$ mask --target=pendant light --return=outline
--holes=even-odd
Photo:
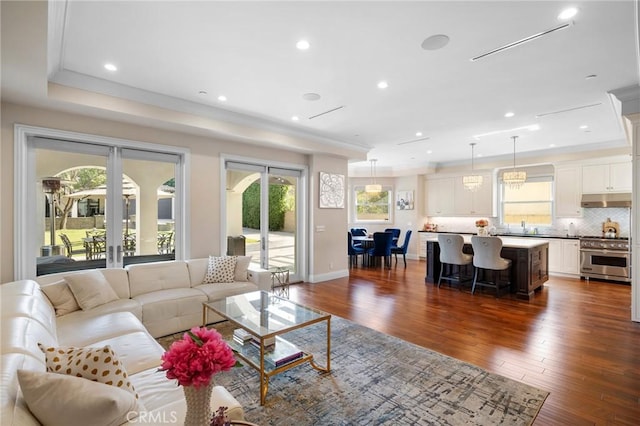
[[[466,189],[472,192],[478,191],[483,182],[483,177],[479,175],[476,175],[473,173],[474,169],[474,148],[476,144],[475,142],[470,143],[472,152],[471,157],[471,175],[463,176],[463,184]]]
[[[512,171],[508,171],[504,172],[502,177],[503,181],[509,188],[514,189],[520,189],[526,181],[527,175],[525,171],[516,171],[516,159],[515,161],[516,148],[515,148],[517,136],[512,136],[513,142],[513,167]]]
[[[370,160],[371,164],[371,171],[372,183],[365,186],[365,192],[370,193],[379,193],[382,191],[382,187],[380,184],[376,184],[376,165],[377,159],[372,159]]]

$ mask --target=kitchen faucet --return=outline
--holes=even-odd
[[[526,232],[526,223],[524,219],[521,221],[522,233],[525,234]]]

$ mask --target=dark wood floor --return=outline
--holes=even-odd
[[[356,267],[351,269],[351,277],[314,284],[299,284],[291,286],[291,299],[320,309],[481,367],[492,372],[547,390],[549,395],[534,425],[640,425],[640,323],[630,322],[631,289],[628,285],[552,277],[530,302],[516,299],[508,295],[496,299],[490,290],[472,295],[469,291],[424,283],[425,261],[408,261],[408,268],[404,268],[401,262],[390,270]]]

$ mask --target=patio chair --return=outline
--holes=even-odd
[[[83,247],[81,248],[78,246],[75,247],[66,234],[61,233],[59,235],[65,247],[67,258],[71,258],[75,255],[86,255],[86,249]]]

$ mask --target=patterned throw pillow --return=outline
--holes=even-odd
[[[229,256],[219,257],[209,256],[208,269],[204,279],[203,283],[230,283],[234,282],[235,276],[236,256]]]
[[[38,345],[45,355],[47,371],[50,372],[75,376],[110,385],[129,391],[138,399],[138,396],[126,373],[124,366],[120,361],[113,350],[109,345],[100,348],[84,347],[46,347],[38,342]]]

